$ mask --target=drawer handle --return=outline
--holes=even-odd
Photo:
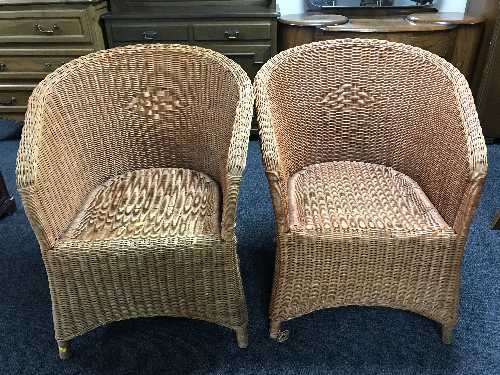
[[[0,72],[5,72],[7,69],[7,65],[4,63],[0,63]]]
[[[55,31],[59,30],[59,26],[57,24],[53,24],[53,25],[46,29],[41,25],[39,24],[35,24],[34,27],[35,31],[45,34],[54,34]]]
[[[54,67],[52,63],[47,63],[49,62],[43,64],[43,66],[45,71],[51,71],[55,68]]]
[[[144,40],[148,41],[155,40],[157,39],[159,34],[155,31],[146,31],[148,32],[143,32],[143,36]]]
[[[3,106],[15,106],[17,102],[17,101],[16,97],[11,97],[10,99],[4,100],[0,100],[0,105]]]
[[[225,38],[229,40],[235,40],[239,39],[240,31],[238,30],[226,30],[224,36],[225,34]]]

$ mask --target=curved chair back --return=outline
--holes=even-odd
[[[274,148],[280,160],[274,161],[267,157],[268,169],[279,162],[281,171],[288,177],[311,164],[332,161],[362,161],[390,166],[411,177],[421,185],[428,196],[440,209],[445,219],[453,224],[471,171],[486,172],[485,148],[473,99],[467,81],[457,69],[443,59],[425,50],[407,45],[372,39],[340,39],[308,44],[285,51],[271,59],[261,70],[255,80],[256,96],[265,159],[268,154],[265,150]],[[441,178],[445,172],[452,175],[443,190]],[[449,156],[443,160],[443,153]],[[450,201],[449,196],[457,198]]]
[[[212,176],[226,190],[228,175],[240,175],[244,169],[253,102],[251,82],[240,66],[217,52],[202,48],[189,46],[156,44],[121,47],[91,54],[72,61],[46,77],[36,89],[30,99],[18,161],[18,185],[21,190],[30,189],[36,192],[36,201],[27,207],[44,204],[48,208],[32,216],[44,230],[38,231],[50,245],[69,224],[90,191],[111,177],[138,169],[175,167],[192,169]]]

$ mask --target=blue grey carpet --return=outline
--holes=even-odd
[[[267,314],[272,279],[274,256],[273,240],[274,230],[273,214],[266,180],[262,169],[258,142],[251,142],[247,168],[240,199],[238,221],[239,252],[250,317],[250,347],[246,350],[238,349],[231,331],[205,322],[175,318],[138,319],[109,324],[73,341],[74,356],[69,362],[58,361],[53,334],[49,290],[37,243],[21,207],[15,214],[0,221],[0,374],[293,374],[500,374],[500,233],[488,229],[496,208],[500,208],[500,145],[489,146],[490,173],[469,240],[463,266],[463,282],[459,321],[454,345],[446,346],[441,343],[438,324],[412,313],[390,309],[350,307],[321,311],[286,323],[285,328],[290,329],[290,340],[282,345],[269,340]],[[11,191],[15,189],[14,167],[18,140],[0,141],[0,168]]]

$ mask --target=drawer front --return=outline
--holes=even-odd
[[[221,53],[235,61],[245,70],[251,79],[253,79],[258,71],[262,66],[272,55],[272,49],[271,45],[263,44],[264,45],[246,44],[222,43],[194,43],[190,42],[185,44],[195,45],[214,50]],[[122,43],[117,43],[113,44],[113,47],[124,46],[131,43],[124,42]]]
[[[256,45],[232,44],[224,44],[211,44],[203,45],[204,47],[212,49],[225,55],[235,61],[242,66],[252,80],[254,78],[258,71],[262,66],[271,56],[271,52],[272,50],[270,45]]]
[[[198,41],[223,41],[227,40],[231,41],[244,40],[270,40],[272,27],[271,22],[267,21],[237,22],[225,22],[215,22],[197,23],[193,25],[194,33],[194,39]]]
[[[25,112],[26,110],[29,98],[33,90],[36,86],[36,84],[28,85],[14,85],[0,85],[0,116],[10,113],[18,113]]]
[[[180,23],[149,22],[143,23],[145,22],[122,22],[111,24],[111,31],[114,44],[119,44],[125,42],[147,42],[170,41],[189,41],[189,25]]]
[[[92,43],[90,23],[87,14],[85,10],[55,10],[51,11],[0,11],[0,43]]]
[[[23,51],[29,53],[26,55],[17,55],[18,52],[14,50],[0,50],[0,79],[42,79],[49,73],[66,63],[74,59],[79,56],[92,52],[92,50],[76,50],[74,55],[69,55],[70,50],[58,51],[47,51],[47,53],[41,53],[45,51],[35,50],[31,51],[27,50]]]
[[[316,40],[322,40],[344,38],[360,38],[379,39],[408,44],[430,51],[446,59],[450,59],[452,58],[456,35],[456,30],[450,30],[427,32],[399,32],[377,33],[363,33],[341,32],[331,32],[318,30],[316,37]]]

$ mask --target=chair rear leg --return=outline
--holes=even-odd
[[[235,329],[238,346],[240,348],[244,349],[248,347],[248,329],[246,325],[245,326],[239,327]]]
[[[289,336],[289,330],[281,331],[281,321],[271,321],[270,326],[270,337],[274,340],[280,343],[282,343],[288,340]]]
[[[451,345],[453,343],[454,335],[453,333],[454,329],[454,325],[443,325],[442,328],[442,339],[443,343],[447,345]]]
[[[270,326],[270,337],[275,340],[276,340],[279,334],[280,330],[281,322],[273,321],[271,321]]]
[[[70,358],[71,356],[70,346],[70,342],[68,341],[57,341],[58,346],[59,356],[61,360],[66,360]]]

